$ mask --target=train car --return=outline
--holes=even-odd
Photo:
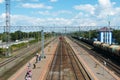
[[[103,43],[101,46],[102,49],[106,51],[108,51],[108,49],[110,45],[110,44]]]
[[[103,46],[100,46],[104,43],[99,41],[94,41],[93,44],[95,48],[101,48]]]
[[[88,43],[93,46],[93,44],[94,40],[88,40]]]
[[[90,45],[93,45],[93,40],[91,40],[87,38],[81,38],[80,40]]]
[[[109,46],[108,50],[111,54],[112,52],[112,55],[115,55],[120,56],[120,46],[118,45],[113,45]]]
[[[90,45],[94,46],[94,50],[95,49],[99,51],[103,51],[100,53],[106,54],[104,55],[110,56],[110,57],[115,59],[119,61],[120,61],[120,45],[112,45],[108,44],[98,41],[90,40],[86,38],[80,37],[78,38],[77,36],[77,40],[80,40]]]
[[[117,51],[116,54],[117,55],[120,57],[120,46],[115,50]]]

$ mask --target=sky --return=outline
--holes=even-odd
[[[119,26],[120,24],[120,0],[9,0],[11,1],[10,10],[11,8],[10,13],[11,13],[10,16],[11,21],[10,21],[12,26],[20,25],[33,26],[70,26],[107,26],[109,21],[111,22],[111,26]],[[5,0],[0,0],[0,24],[1,26],[5,25]]]

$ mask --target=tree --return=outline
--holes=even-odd
[[[120,30],[113,30],[113,37],[116,41],[116,42],[120,44]]]

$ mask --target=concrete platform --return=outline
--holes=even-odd
[[[70,45],[75,52],[79,58],[79,59],[85,68],[88,73],[92,79],[93,80],[120,80],[120,78],[117,76],[111,71],[104,66],[99,62],[92,56],[88,53],[86,53],[88,52],[84,50],[75,43],[71,41],[71,40],[66,37],[65,40],[66,38],[66,40]]]
[[[34,57],[34,58],[29,61],[31,62],[29,62],[25,65],[12,76],[7,80],[25,80],[25,75],[28,69],[28,63],[32,64],[31,65],[30,70],[32,70],[32,79],[30,80],[43,80],[46,75],[47,72],[52,61],[53,57],[53,56],[55,53],[55,51],[57,47],[58,43],[58,39],[57,39],[51,43],[45,48],[44,52],[45,52],[46,57],[47,58],[43,59],[37,63],[36,62],[36,67],[37,68],[33,69],[33,65],[36,61],[36,57]]]

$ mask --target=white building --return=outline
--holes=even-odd
[[[110,28],[104,27],[100,29],[99,30],[99,41],[109,44],[112,44],[112,29]]]

